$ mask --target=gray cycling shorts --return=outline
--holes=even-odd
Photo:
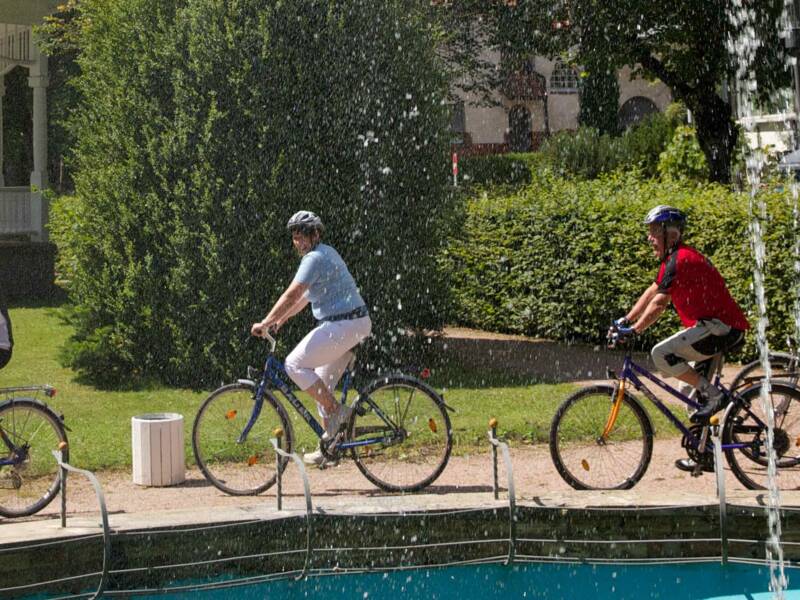
[[[668,376],[677,377],[684,374],[693,367],[688,362],[698,362],[707,360],[729,348],[740,339],[743,332],[733,329],[718,319],[701,320],[694,326],[683,330],[655,345],[651,354],[654,362],[659,371]]]

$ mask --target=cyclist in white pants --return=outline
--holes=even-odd
[[[336,401],[333,392],[352,355],[351,349],[370,335],[372,326],[368,310],[344,261],[335,249],[321,242],[323,224],[318,216],[308,211],[299,211],[288,220],[287,227],[292,235],[293,245],[302,259],[294,279],[263,320],[252,325],[251,334],[261,337],[269,329],[276,330],[311,303],[313,314],[318,323],[286,358],[285,367],[287,373],[300,389],[310,394],[316,402],[326,430],[323,441],[331,440],[348,420],[351,410]],[[320,449],[303,457],[309,464],[320,464],[325,460]]]

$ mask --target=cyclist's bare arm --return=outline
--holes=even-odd
[[[305,306],[301,306],[296,312],[292,312],[304,299],[305,292],[308,290],[308,286],[298,282],[292,282],[277,301],[268,314],[262,321],[253,324],[251,328],[251,334],[261,336],[263,332],[272,327],[283,323],[291,316],[303,308]]]
[[[300,312],[309,304],[309,300],[303,295],[295,304],[284,317],[280,322],[279,325],[281,325],[286,322],[286,321]]]
[[[671,298],[669,294],[662,292],[656,291],[645,308],[643,312],[633,325],[633,329],[639,334],[653,324],[670,304]]]
[[[658,292],[658,283],[654,283],[649,287],[648,287],[637,301],[634,306],[626,316],[627,320],[632,323],[637,321],[642,315]]]

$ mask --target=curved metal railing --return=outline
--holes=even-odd
[[[493,464],[493,484],[494,498],[499,499],[497,451],[498,447],[502,452],[505,464],[508,484],[509,508],[509,553],[505,564],[509,565],[514,562],[516,541],[516,507],[515,490],[513,474],[513,467],[510,456],[508,445],[497,438],[497,418],[492,418],[489,423],[488,437],[492,446]]]
[[[62,527],[66,527],[66,483],[68,471],[81,474],[88,478],[94,489],[100,508],[103,532],[103,560],[101,576],[97,591],[91,596],[93,600],[102,596],[108,581],[110,557],[110,530],[108,518],[108,513],[103,492],[97,477],[90,471],[74,467],[62,461],[62,449],[52,451],[54,456],[61,470],[61,519]]]
[[[308,477],[305,467],[301,458],[295,453],[288,453],[280,448],[280,441],[283,436],[283,431],[277,428],[274,432],[276,437],[269,439],[276,453],[277,481],[277,509],[282,510],[282,475],[283,467],[281,458],[292,459],[299,468],[303,482],[306,505],[307,538],[305,559],[303,568],[301,572],[295,579],[299,580],[306,577],[310,569],[312,552],[312,523],[313,511],[310,488]]]

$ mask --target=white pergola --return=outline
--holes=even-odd
[[[47,241],[48,208],[46,199],[41,192],[48,187],[47,172],[47,102],[48,70],[47,57],[40,52],[35,42],[33,27],[42,23],[45,16],[52,13],[58,4],[58,0],[0,0],[0,167],[3,163],[3,120],[2,99],[5,94],[4,75],[17,66],[27,67],[29,74],[28,83],[33,93],[32,127],[33,135],[33,170],[30,175],[30,185],[22,187],[6,187],[1,167],[0,172],[0,235],[27,235],[33,241]]]

